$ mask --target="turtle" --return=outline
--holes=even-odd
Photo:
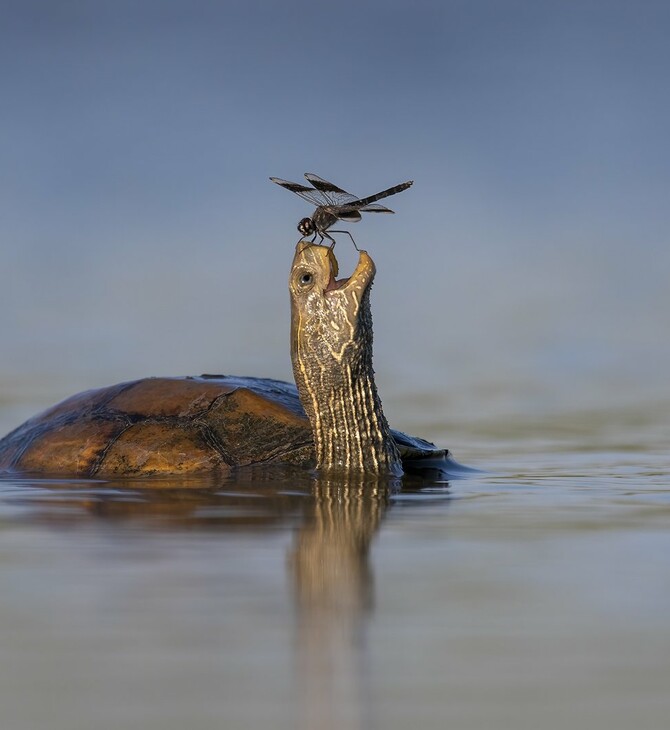
[[[303,240],[297,244],[289,279],[291,303],[291,355],[296,385],[279,380],[207,374],[195,377],[152,377],[79,393],[35,416],[0,440],[0,471],[93,478],[223,473],[252,464],[287,463],[317,469],[392,476],[424,469],[446,473],[460,470],[448,450],[389,428],[375,384],[372,366],[372,326],[369,294],[376,268],[368,252],[361,250],[356,268],[349,278],[337,279],[339,265],[332,248]]]

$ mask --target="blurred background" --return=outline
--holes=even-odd
[[[378,383],[392,425],[448,442],[467,459],[487,424],[550,423],[553,414],[573,421],[596,413],[637,427],[668,412],[670,356],[670,141],[670,5],[664,2],[467,0],[337,3],[172,0],[24,1],[3,3],[0,27],[1,108],[0,177],[0,423],[5,431],[40,408],[75,391],[149,375],[223,373],[289,378],[287,273],[298,236],[295,226],[311,210],[303,201],[269,182],[270,175],[301,182],[304,171],[314,172],[363,197],[411,178],[416,185],[389,202],[396,216],[369,216],[350,229],[379,267],[373,297]],[[348,274],[356,257],[344,236],[336,249]]]

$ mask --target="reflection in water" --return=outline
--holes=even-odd
[[[186,529],[210,530],[249,529],[280,524],[300,513],[309,494],[311,481],[309,474],[274,469],[266,472],[246,471],[224,481],[210,476],[199,478],[157,478],[117,480],[112,481],[14,478],[0,480],[1,495],[0,512],[24,510],[30,521],[51,524],[86,523],[95,518],[116,522],[130,528],[145,530]]]
[[[373,581],[369,560],[370,544],[394,495],[401,499],[400,492],[421,491],[426,482],[392,479],[316,476],[291,467],[253,468],[242,471],[227,482],[163,479],[116,481],[54,480],[19,478],[0,480],[0,518],[25,519],[57,528],[102,521],[141,531],[196,530],[211,532],[250,531],[292,527],[297,528],[287,555],[288,574],[295,605],[295,641],[297,712],[303,728],[370,728],[370,692],[366,685],[370,673],[366,669],[366,629],[373,604]]]
[[[94,727],[101,713],[117,728],[140,716],[146,730],[192,727],[369,728],[440,730],[447,727],[589,728],[613,730],[667,726],[670,645],[667,558],[670,547],[670,466],[666,452],[532,452],[498,456],[505,466],[501,476],[474,477],[458,485],[452,498],[439,483],[366,486],[327,483],[308,474],[283,472],[272,478],[256,470],[220,483],[125,483],[0,479],[1,594],[0,607],[0,695],[4,728],[70,730],[73,726]]]
[[[303,728],[356,728],[369,727],[365,713],[365,699],[371,696],[365,687],[365,615],[372,605],[372,576],[368,559],[369,547],[388,505],[391,490],[399,488],[398,482],[318,478],[313,487],[313,502],[298,535],[290,557],[297,609],[297,653],[301,719]]]
[[[299,610],[329,614],[343,610],[359,612],[370,605],[370,577],[367,557],[369,546],[387,507],[391,491],[399,488],[399,480],[367,482],[337,481],[330,479],[316,479],[312,489],[313,500],[297,538],[294,553],[290,556]]]

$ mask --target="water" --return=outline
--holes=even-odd
[[[494,416],[469,422],[463,432],[469,462],[490,470],[448,483],[406,483],[403,488],[328,483],[298,472],[244,472],[235,480],[207,483],[84,482],[4,478],[0,484],[0,699],[4,726],[13,730],[100,728],[399,728],[657,728],[665,726],[670,708],[670,571],[670,458],[666,448],[668,432],[664,405],[556,414],[511,422]],[[436,428],[437,414],[423,411],[427,427]],[[401,410],[403,398],[389,399]]]

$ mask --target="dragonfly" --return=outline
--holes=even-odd
[[[357,250],[359,250],[350,232],[345,230],[331,230],[331,226],[339,220],[350,223],[361,221],[361,212],[394,213],[390,209],[375,202],[405,190],[412,186],[413,181],[405,182],[368,197],[360,198],[348,192],[328,181],[312,173],[305,173],[305,178],[311,183],[311,187],[270,176],[271,181],[291,191],[316,207],[312,216],[301,219],[297,227],[302,236],[312,236],[312,242],[319,236],[321,244],[325,238],[331,241],[331,249],[335,244],[335,240],[329,233],[343,233],[348,234]]]

